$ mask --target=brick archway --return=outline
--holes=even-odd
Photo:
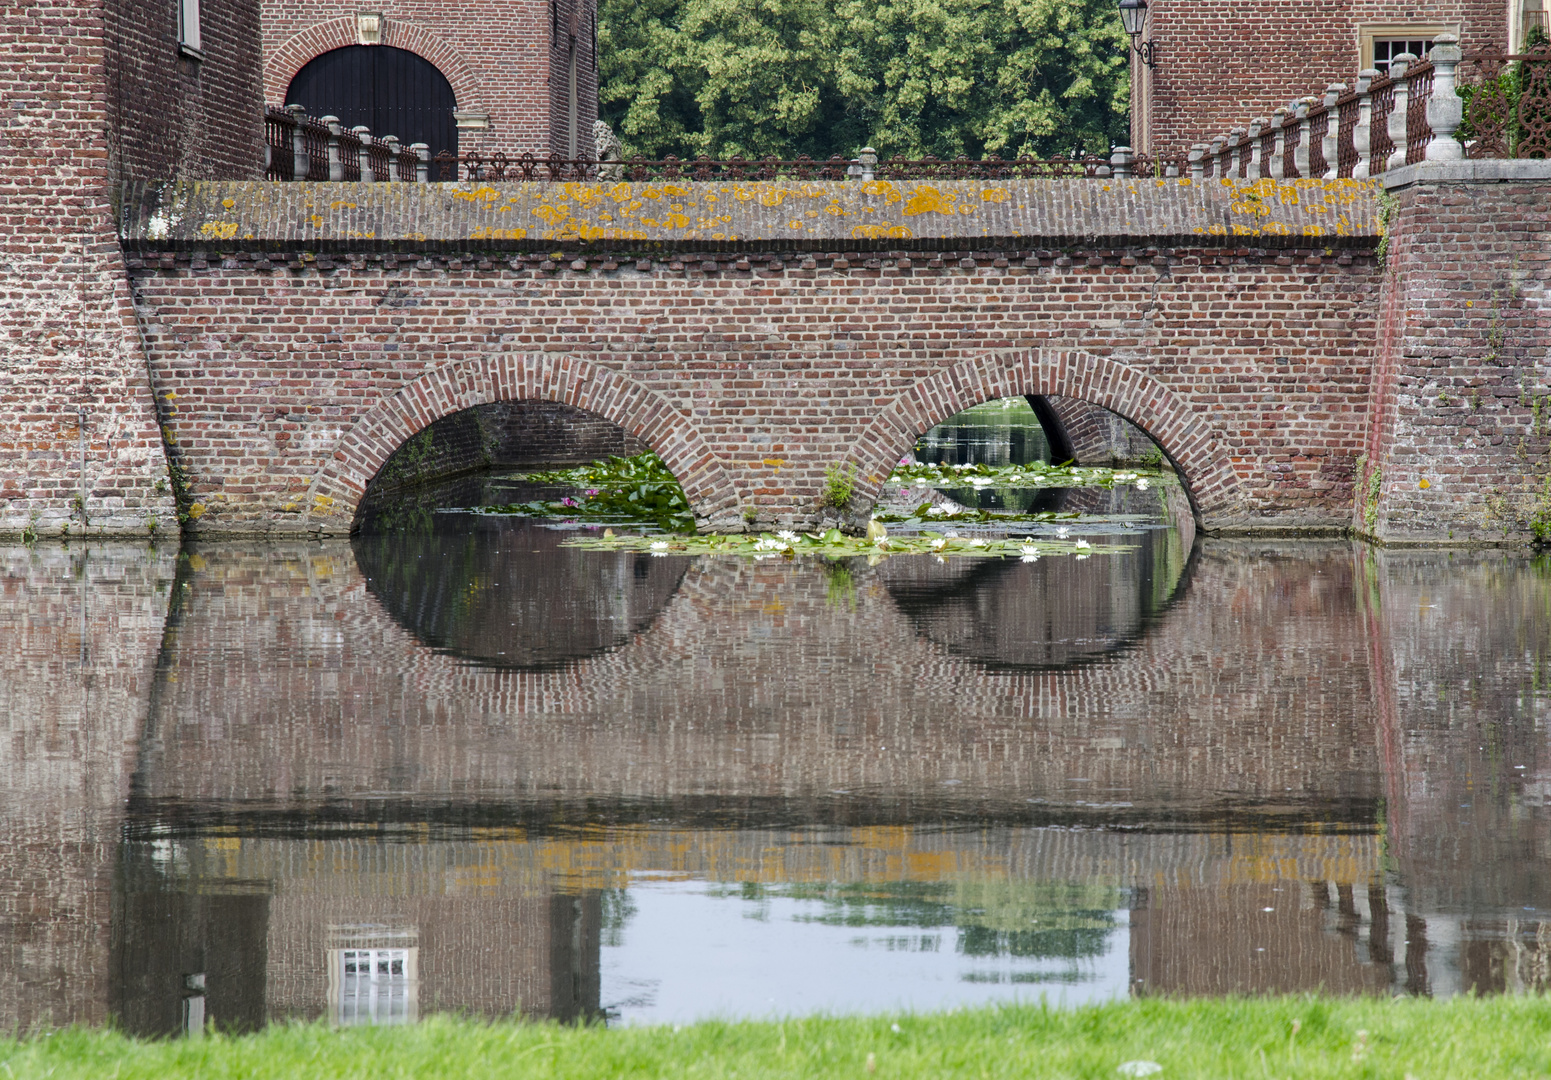
[[[1221,520],[1235,516],[1238,478],[1206,418],[1152,377],[1119,361],[1085,352],[1035,349],[974,357],[924,380],[896,398],[858,440],[852,459],[862,476],[858,491],[870,502],[901,455],[908,451],[922,432],[961,411],[991,399],[1025,394],[1056,395],[1082,400],[1106,408],[1139,426],[1157,442],[1180,476],[1198,519]]]
[[[722,464],[684,414],[659,395],[618,372],[572,356],[541,354],[509,354],[446,365],[420,377],[364,414],[339,441],[331,458],[311,483],[305,527],[318,531],[345,532],[352,527],[358,505],[367,485],[395,449],[437,419],[474,406],[508,400],[543,400],[559,402],[600,415],[652,446],[678,478],[700,523],[724,529],[739,527],[737,493]]]
[[[293,35],[264,59],[264,93],[266,102],[282,105],[289,104],[284,99],[291,82],[303,66],[323,53],[359,44],[355,19],[345,17],[318,23]],[[434,65],[451,84],[459,109],[479,108],[478,83],[469,67],[458,52],[445,42],[415,25],[390,18],[385,20],[381,44],[406,50],[415,54]]]

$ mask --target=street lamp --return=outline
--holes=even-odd
[[[1147,17],[1147,0],[1117,0],[1124,28],[1131,40],[1132,47],[1145,65],[1150,68],[1155,66],[1156,60],[1153,41],[1138,41],[1144,30]]]

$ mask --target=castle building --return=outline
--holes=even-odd
[[[1146,22],[1132,53],[1132,143],[1139,152],[1177,152],[1288,105],[1291,95],[1321,94],[1333,83],[1353,85],[1360,70],[1375,68],[1387,72],[1389,61],[1404,52],[1422,56],[1439,34],[1455,33],[1468,59],[1462,75],[1471,78],[1470,55],[1491,48],[1514,54],[1537,29],[1547,27],[1547,0],[1326,0],[1320,3],[1283,2],[1252,5],[1216,0],[1141,0]]]
[[[574,158],[591,154],[591,125],[597,117],[598,64],[596,0],[529,0],[508,4],[449,5],[431,0],[400,0],[368,12],[356,4],[262,0],[263,97],[271,105],[301,104],[311,116],[337,115],[347,128],[363,124],[379,135],[394,135],[404,144],[425,142],[433,155],[444,152],[495,152]]]

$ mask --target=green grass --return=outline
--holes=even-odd
[[[1448,1078],[1539,1077],[1551,1070],[1551,1004],[1541,997],[1465,998],[1447,1002],[1286,997],[1249,999],[1145,1000],[1068,1011],[1022,1006],[922,1015],[727,1023],[615,1030],[516,1022],[483,1023],[442,1017],[408,1028],[332,1030],[320,1025],[278,1026],[254,1036],[139,1042],[112,1032],[76,1029],[0,1044],[0,1073],[7,1077],[227,1078],[312,1077],[539,1078],[758,1077],[943,1077],[1116,1078],[1122,1062],[1144,1060],[1163,1065],[1156,1079],[1324,1077]]]

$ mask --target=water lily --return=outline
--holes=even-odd
[[[1139,490],[1147,490],[1150,486],[1149,480],[1146,478],[1138,478],[1135,483],[1135,487]]]
[[[1056,534],[1059,539],[1067,539],[1070,535],[1070,528],[1063,526],[1059,526],[1056,530]]]
[[[782,539],[789,541],[794,541],[798,539],[798,533],[788,530],[780,530],[776,535]]]
[[[934,551],[940,551],[947,545],[947,539],[939,537],[935,539],[931,542],[931,546]]]
[[[652,541],[649,548],[653,551],[666,551],[670,544],[666,541]]]
[[[1025,563],[1031,563],[1036,561],[1039,557],[1039,550],[1034,546],[1029,544],[1025,544],[1020,546],[1021,556],[1021,561]]]
[[[939,506],[931,506],[926,513],[930,516],[947,516],[953,513],[945,507]]]
[[[1080,549],[1085,549],[1091,546],[1088,541],[1081,539],[1075,540],[1075,546]]]

